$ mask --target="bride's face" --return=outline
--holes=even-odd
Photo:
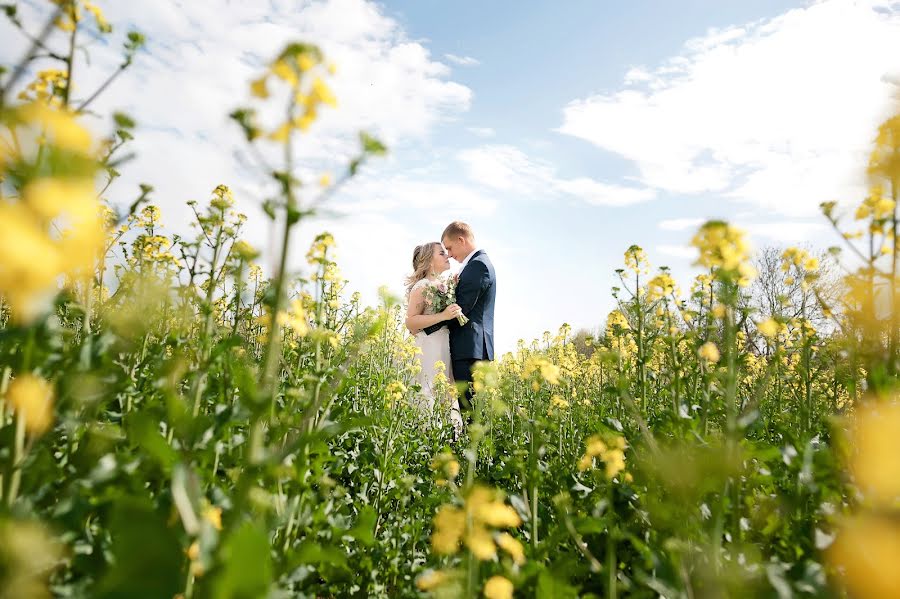
[[[446,271],[450,268],[449,256],[441,244],[435,244],[434,252],[432,257],[431,270],[435,273],[442,273]]]

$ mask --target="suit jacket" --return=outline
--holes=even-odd
[[[458,321],[454,318],[425,329],[426,334],[430,334],[443,326],[449,326],[450,348],[452,359],[494,360],[494,310],[496,290],[496,278],[493,266],[486,253],[480,249],[473,256],[460,273],[456,291],[457,303],[469,320],[465,325],[459,325]]]

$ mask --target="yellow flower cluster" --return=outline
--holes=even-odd
[[[385,400],[388,407],[392,407],[396,404],[402,401],[406,394],[407,390],[406,386],[400,381],[395,381],[390,382],[385,388]]]
[[[310,329],[305,308],[302,299],[294,299],[290,301],[288,310],[283,310],[279,311],[277,321],[279,326],[291,331],[296,337],[301,338],[309,334]]]
[[[691,244],[699,250],[700,254],[696,263],[702,266],[732,275],[737,275],[739,284],[745,287],[756,273],[749,262],[749,246],[742,231],[722,221],[709,221],[700,228],[693,238]]]
[[[698,349],[698,355],[705,360],[712,363],[717,363],[720,359],[720,352],[716,344],[711,341],[707,341]]]
[[[532,388],[536,391],[540,389],[542,380],[551,385],[555,385],[559,384],[560,368],[556,365],[546,358],[538,356],[529,356],[526,360],[523,371],[523,377],[527,379],[532,377]],[[536,378],[531,375],[540,375]]]
[[[290,44],[270,66],[265,74],[251,82],[250,89],[253,96],[264,100],[270,96],[269,81],[273,78],[287,84],[292,95],[292,105],[290,118],[268,134],[269,139],[281,142],[286,141],[293,130],[306,131],[318,117],[319,108],[323,105],[335,107],[337,103],[335,96],[320,74],[316,74],[323,65],[322,54],[316,46],[302,44]],[[328,72],[333,73],[335,68],[329,67]]]
[[[213,191],[213,196],[210,202],[210,206],[215,209],[224,212],[234,204],[234,199],[233,194],[230,189],[226,185],[220,184]]]
[[[757,330],[765,337],[769,339],[774,339],[779,333],[784,325],[781,325],[771,317],[757,323]]]
[[[435,528],[432,537],[432,546],[437,553],[448,555],[459,551],[462,542],[478,560],[490,560],[496,558],[498,547],[511,556],[515,561],[519,561],[525,557],[520,543],[513,538],[492,534],[492,529],[516,527],[521,526],[521,519],[514,509],[499,499],[497,491],[481,486],[475,486],[467,494],[463,508],[445,504],[440,508],[434,520]]]
[[[667,273],[660,273],[650,280],[648,284],[648,299],[653,300],[658,299],[672,295],[676,289],[676,284],[673,278]]]
[[[646,274],[649,270],[649,262],[643,249],[637,245],[632,245],[625,252],[624,257],[625,267],[635,273]]]
[[[18,94],[18,99],[29,102],[40,102],[57,109],[62,108],[62,96],[68,86],[68,79],[65,71],[58,69],[46,69],[38,72],[35,79],[23,90]]]
[[[599,435],[593,435],[585,441],[585,452],[578,464],[579,471],[585,471],[594,467],[594,461],[596,457],[604,464],[606,478],[612,481],[625,467],[625,452],[627,445],[623,436],[616,436],[608,445]]]
[[[19,198],[0,202],[0,293],[10,305],[13,317],[20,322],[29,322],[45,311],[58,289],[58,280],[61,275],[71,281],[81,280],[92,274],[95,262],[104,245],[106,237],[101,208],[96,196],[93,180],[94,161],[90,154],[92,142],[90,135],[70,114],[52,108],[41,101],[22,106],[16,110],[10,127],[22,146],[27,133],[36,141],[36,157],[16,156],[4,159],[0,165],[3,169],[14,168],[31,160],[39,160],[42,152],[60,153],[76,164],[84,164],[83,169],[73,172],[69,166],[65,175],[52,175],[53,161],[50,174],[27,180],[21,188]]]
[[[460,466],[454,455],[448,452],[442,452],[432,460],[431,467],[434,472],[438,473],[439,477],[436,481],[437,486],[445,486],[449,484],[448,482],[456,479],[460,471]]]
[[[805,250],[801,248],[789,247],[782,252],[782,259],[781,268],[783,272],[789,272],[792,267],[812,271],[819,269],[819,260],[811,255]]]
[[[322,264],[329,261],[328,255],[329,251],[335,244],[333,236],[327,232],[323,232],[316,236],[306,256],[307,260],[310,264]]]
[[[55,23],[58,28],[63,31],[70,32],[74,31],[77,25],[82,19],[82,8],[86,11],[91,14],[95,21],[99,30],[104,33],[111,32],[112,28],[99,7],[95,4],[87,0],[50,0],[55,4],[63,8],[62,13]]]

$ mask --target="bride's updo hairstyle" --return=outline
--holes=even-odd
[[[430,242],[418,246],[414,249],[412,261],[413,273],[406,279],[407,291],[407,296],[411,291],[413,286],[420,280],[427,277],[430,271],[432,261],[436,247],[441,245],[439,242]]]

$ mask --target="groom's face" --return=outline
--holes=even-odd
[[[455,239],[449,238],[444,238],[442,242],[446,251],[452,258],[458,262],[461,262],[467,254],[461,254],[461,249],[464,244],[464,240],[460,237]]]

